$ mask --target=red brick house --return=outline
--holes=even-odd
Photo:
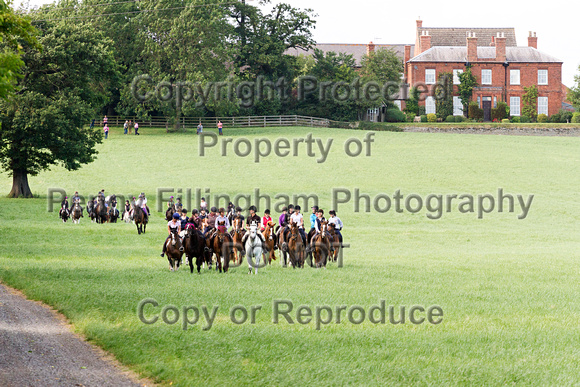
[[[524,88],[535,84],[538,88],[538,97],[537,106],[538,114],[552,115],[559,111],[565,98],[562,88],[562,61],[542,52],[537,49],[537,38],[535,33],[530,33],[527,47],[516,46],[514,29],[443,29],[439,28],[431,29],[422,27],[422,21],[417,21],[417,41],[415,45],[415,57],[406,60],[405,76],[410,87],[419,83],[425,84],[432,90],[441,72],[454,73],[454,84],[459,85],[458,74],[469,66],[479,85],[474,89],[473,98],[484,110],[487,120],[491,117],[491,109],[500,101],[506,102],[510,108],[510,115],[521,116]],[[420,103],[425,106],[427,113],[435,113],[435,101],[432,96]],[[456,96],[454,100],[454,116],[463,114],[460,99]],[[458,37],[463,34],[464,45],[457,45]]]

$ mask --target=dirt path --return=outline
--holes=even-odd
[[[71,332],[64,320],[53,311],[39,303],[27,300],[19,292],[0,284],[0,386],[140,386],[145,384],[137,380],[135,376],[117,366],[113,360],[102,351],[92,346]]]

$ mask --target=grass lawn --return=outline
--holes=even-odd
[[[226,136],[237,138],[303,138],[311,132],[315,138],[334,139],[327,161],[321,164],[307,154],[303,143],[297,157],[266,157],[259,163],[232,153],[222,158],[217,146],[200,158],[197,137],[192,133],[166,134],[164,130],[140,128],[141,136],[123,136],[121,128],[113,128],[95,162],[71,173],[58,166],[28,180],[38,199],[0,199],[0,281],[22,290],[30,298],[48,303],[68,317],[78,331],[144,376],[166,385],[386,385],[474,385],[571,385],[580,381],[580,264],[580,138],[401,133],[377,132],[370,157],[347,157],[343,145],[350,137],[362,140],[368,132],[311,128],[224,129]],[[159,254],[166,234],[163,214],[155,212],[145,235],[138,236],[134,224],[91,224],[85,215],[80,225],[63,224],[56,213],[47,212],[47,190],[58,187],[88,195],[100,190],[125,195],[147,192],[151,209],[155,209],[155,195],[159,187],[211,189],[211,194],[252,194],[257,187],[263,195],[316,193],[324,210],[330,209],[332,188],[358,189],[373,198],[382,193],[392,196],[397,189],[404,195],[497,194],[498,187],[512,195],[535,195],[528,216],[520,221],[517,200],[515,213],[493,211],[479,220],[476,213],[460,213],[456,203],[437,220],[428,219],[426,209],[419,212],[354,213],[352,201],[337,208],[345,225],[344,238],[352,247],[345,251],[343,269],[334,264],[323,270],[281,268],[278,262],[261,270],[258,276],[247,276],[247,267],[235,268],[225,275],[203,270],[201,276],[182,269],[172,274]],[[384,299],[387,306],[439,305],[445,313],[441,325],[427,323],[383,324],[342,322],[321,326],[272,322],[272,302],[278,299],[291,300],[294,305],[323,306],[359,305],[367,309]],[[152,317],[167,305],[219,307],[212,329],[203,330],[204,318],[184,332],[180,323],[144,325],[136,315],[139,301],[153,297],[160,307],[147,306],[146,317]],[[235,325],[228,313],[234,305],[261,306],[254,324]],[[8,194],[12,178],[0,173],[0,192]]]

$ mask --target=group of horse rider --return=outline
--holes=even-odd
[[[167,216],[169,220],[167,225],[169,235],[163,245],[162,258],[165,254],[167,245],[172,233],[183,236],[185,230],[191,229],[208,239],[212,239],[218,231],[227,232],[234,225],[234,221],[239,219],[244,225],[245,234],[242,242],[244,242],[252,225],[257,225],[257,233],[263,244],[266,242],[262,233],[272,219],[270,210],[266,209],[262,218],[257,213],[257,208],[252,205],[249,209],[249,217],[245,218],[240,207],[236,207],[230,202],[227,209],[212,207],[208,213],[204,198],[202,198],[200,209],[193,209],[188,217],[188,211],[183,206],[180,199],[172,196],[167,204],[168,208]],[[299,205],[290,205],[282,209],[282,213],[279,217],[275,232],[277,244],[285,252],[287,248],[287,240],[291,223],[296,224],[308,252],[310,241],[322,231],[323,222],[334,225],[334,230],[342,244],[342,233],[343,223],[337,216],[334,210],[329,211],[330,217],[327,221],[324,216],[324,210],[316,206],[311,207],[312,211],[310,218],[310,230],[307,236],[305,232],[304,218]],[[172,210],[173,214],[169,215]]]
[[[87,204],[87,212],[90,214],[92,210],[96,207],[99,202],[103,203],[108,213],[109,210],[109,206],[111,206],[118,217],[117,203],[116,194],[106,195],[104,189],[101,189]],[[79,195],[78,191],[75,191],[70,203],[70,208],[69,205],[68,196],[64,197],[61,203],[61,208],[59,214],[61,218],[64,215],[69,216],[75,205],[78,204],[81,210],[81,217],[83,217],[82,213],[83,209],[81,205],[82,199]],[[133,205],[138,206],[142,208],[146,216],[150,215],[150,211],[147,205],[147,200],[145,193],[141,193],[137,198],[133,197]],[[131,219],[133,210],[132,204],[127,199],[124,207],[124,211]]]

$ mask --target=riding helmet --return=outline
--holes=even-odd
[[[210,211],[211,209],[211,212],[217,212],[217,208],[215,207],[211,207]]]
[[[225,210],[222,206],[219,210],[220,214],[222,212],[225,212]]]
[[[283,207],[282,210],[283,211],[281,212],[288,211],[288,208],[287,207]]]
[[[266,214],[270,214],[270,210],[268,209],[266,209],[264,213]]]
[[[173,218],[175,219],[179,219],[180,217],[180,216],[177,212],[173,214]]]
[[[335,215],[336,217],[336,211],[334,210],[330,210],[329,213],[331,215]]]
[[[249,210],[252,211],[257,212],[257,210],[256,206],[252,205],[253,206],[250,206]]]
[[[236,206],[236,211],[239,212],[243,211],[242,210],[242,208],[238,206],[237,208]]]
[[[297,204],[294,208],[296,209],[294,210],[301,210],[301,207],[298,205]]]

